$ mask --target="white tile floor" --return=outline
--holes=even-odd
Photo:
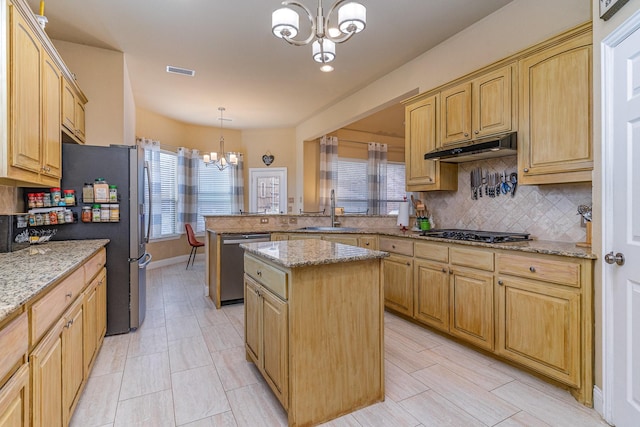
[[[285,413],[253,365],[246,362],[243,344],[243,305],[226,306],[217,311],[203,295],[204,264],[198,263],[186,272],[183,264],[148,271],[148,312],[143,326],[134,333],[106,338],[70,425],[82,427],[103,426],[285,426],[287,421]],[[385,353],[386,401],[329,422],[327,426],[501,426],[606,426],[596,412],[577,403],[570,394],[523,372],[390,314],[385,313]]]

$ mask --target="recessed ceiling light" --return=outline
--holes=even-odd
[[[321,72],[322,71],[325,72],[330,72],[334,70],[334,68],[330,65],[326,64],[320,67]]]
[[[177,74],[184,75],[192,77],[195,75],[195,71],[193,70],[178,67],[172,66],[167,66],[166,69],[167,72]]]

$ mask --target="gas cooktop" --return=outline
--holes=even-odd
[[[528,233],[499,232],[474,230],[456,229],[435,229],[423,231],[419,235],[431,237],[456,240],[473,241],[488,243],[497,243],[523,241],[531,240]]]

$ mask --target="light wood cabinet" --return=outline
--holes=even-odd
[[[288,335],[287,316],[287,304],[274,295],[266,288],[246,274],[245,277],[245,340],[248,358],[255,363],[276,396],[286,410],[288,406],[288,354],[287,339]]]
[[[18,370],[4,386],[0,390],[0,427],[25,427],[30,425],[29,400],[29,372],[28,365],[24,364]]]
[[[441,145],[444,147],[495,134],[511,131],[515,122],[515,102],[512,98],[516,92],[513,87],[514,66],[511,64],[504,67],[484,73],[472,80],[441,91],[442,114],[441,119]]]
[[[327,234],[322,236],[322,239],[331,242],[338,243],[355,246],[358,246],[359,241],[357,235],[353,234],[345,234],[341,235],[337,234]]]
[[[22,0],[14,0],[2,3],[7,13],[0,16],[7,21],[2,22],[3,28],[7,28],[6,36],[0,43],[0,54],[9,59],[5,69],[0,70],[3,97],[0,112],[7,117],[6,125],[0,129],[2,142],[0,148],[4,155],[0,164],[0,179],[5,179],[13,185],[24,186],[59,186],[62,173],[61,151],[62,135],[62,81],[72,76],[44,31],[40,27],[27,3]],[[74,107],[75,121],[80,124],[77,132],[84,140],[84,104],[88,101],[77,85],[71,85],[77,94],[76,101],[80,101],[80,106]]]
[[[415,259],[414,288],[414,316],[416,320],[446,332],[449,332],[449,293],[450,283],[448,269],[446,264],[432,262],[420,259]]]
[[[592,115],[592,38],[590,28],[584,28],[569,38],[565,35],[553,40],[542,49],[533,52],[519,61],[520,91],[519,157],[518,162],[520,184],[539,184],[590,181],[593,167],[593,154],[591,125]]]
[[[62,131],[75,142],[80,143],[85,143],[85,110],[86,98],[76,90],[75,86],[71,84],[69,80],[65,78],[62,85]]]
[[[439,147],[439,122],[440,118],[439,109],[440,95],[436,93],[429,95],[421,95],[406,101],[405,110],[405,159],[406,185],[407,191],[457,190],[457,165],[453,164],[434,161],[424,159],[424,154]]]
[[[344,414],[384,399],[382,290],[380,282],[380,259],[287,268],[264,258],[245,252],[245,347],[248,360],[253,361],[288,414],[288,425],[293,426],[317,425]],[[291,241],[278,243],[292,245],[301,250],[306,242]],[[331,246],[323,241],[321,245]]]
[[[76,302],[63,317],[67,321],[62,330],[62,369],[63,415],[64,425],[68,424],[76,404],[79,397],[79,392],[84,379],[84,371],[83,318],[83,302],[81,297]]]
[[[62,330],[66,324],[66,319],[61,318],[52,329],[32,352],[29,358],[32,378],[32,422],[35,427],[56,427],[64,425],[62,384],[63,380],[62,343]]]
[[[571,259],[549,256],[526,256],[499,253],[496,257],[497,270],[495,291],[497,316],[496,339],[496,352],[504,357],[570,386],[570,391],[580,401],[588,405],[592,405],[593,371],[593,333],[592,266],[589,260]]]
[[[414,249],[412,240],[399,238],[381,237],[379,240],[379,249],[390,253],[389,257],[383,259],[383,274],[384,300],[385,306],[408,316],[413,316],[414,310],[413,267],[413,259]]]
[[[491,350],[494,348],[493,294],[493,273],[459,267],[452,267],[450,275],[451,284],[450,291],[450,334],[470,342],[480,347]]]
[[[378,248],[378,240],[377,236],[373,235],[362,235],[358,237],[358,242],[357,246],[372,250],[377,250]]]
[[[97,323],[98,319],[97,304],[97,290],[96,285],[93,281],[83,294],[83,347],[84,375],[87,377],[94,359],[97,347]]]
[[[107,313],[106,309],[107,305],[107,285],[106,268],[103,268],[98,277],[94,280],[97,280],[96,289],[96,309],[97,313],[96,328],[96,355],[98,350],[101,346],[106,333],[107,323]]]

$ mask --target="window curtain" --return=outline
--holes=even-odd
[[[319,195],[319,209],[329,213],[330,207],[330,198],[331,190],[337,186],[337,169],[338,147],[338,141],[337,137],[332,137],[324,135],[320,141],[320,172]]]
[[[387,144],[383,144],[372,142],[368,144],[367,188],[367,193],[369,213],[376,215],[385,215],[387,212],[387,197],[386,193],[387,187]]]
[[[244,210],[244,181],[243,177],[244,171],[244,159],[242,153],[234,153],[237,157],[238,161],[237,165],[231,168],[230,177],[231,191],[231,212],[236,213]]]
[[[150,238],[157,238],[161,236],[162,228],[162,223],[161,206],[162,202],[161,185],[160,148],[160,142],[145,138],[137,138],[138,145],[142,147],[145,153],[145,160],[149,166],[151,186],[151,194],[145,194],[145,202],[147,202],[147,206],[145,206],[145,213],[151,217],[149,234]]]
[[[185,224],[190,224],[195,230],[197,227],[197,216],[198,208],[197,203],[198,195],[199,165],[201,161],[199,157],[199,151],[181,147],[180,146],[177,150],[177,218],[176,229],[178,233],[182,234],[186,233]]]

